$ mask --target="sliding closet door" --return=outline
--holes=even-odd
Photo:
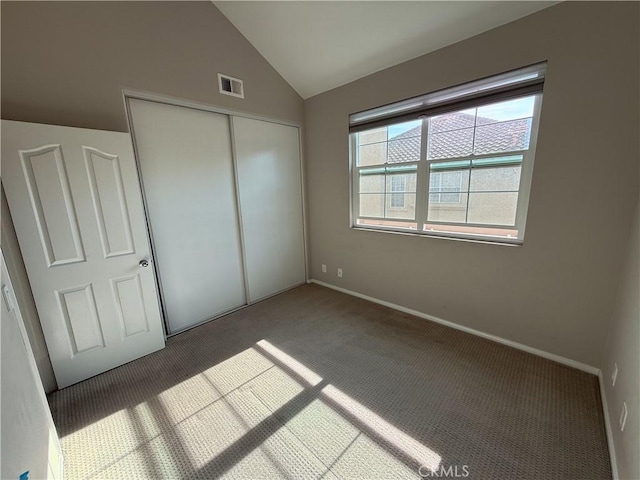
[[[129,103],[147,207],[164,306],[170,332],[174,333],[233,309],[246,303],[230,137],[229,116],[130,98]]]
[[[249,299],[251,302],[306,282],[299,137],[298,128],[239,117],[232,117],[242,223]]]

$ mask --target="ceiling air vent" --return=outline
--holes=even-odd
[[[220,93],[237,97],[244,98],[243,81],[239,79],[223,74],[218,73],[219,87]]]

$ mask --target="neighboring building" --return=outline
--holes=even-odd
[[[520,175],[520,165],[511,165],[472,171],[467,167],[451,168],[439,160],[463,159],[476,155],[495,154],[499,156],[528,148],[531,125],[531,117],[500,121],[461,111],[440,115],[429,120],[426,156],[432,168],[430,172],[428,220],[441,222],[501,224],[512,225],[515,215]],[[360,201],[360,211],[363,216],[376,217],[387,220],[395,219],[413,222],[408,228],[414,228],[417,172],[379,173],[361,177],[361,182],[365,182]],[[421,125],[417,124],[413,128],[389,138],[387,126],[360,134],[360,165],[400,165],[421,160]],[[398,225],[397,221],[389,221],[388,225]]]

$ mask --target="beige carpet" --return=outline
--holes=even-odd
[[[50,403],[64,451],[66,479],[202,478],[273,479],[380,479],[463,478],[486,480],[545,479],[611,479],[597,377],[543,359],[315,285],[306,285],[169,339],[166,349],[51,395]]]

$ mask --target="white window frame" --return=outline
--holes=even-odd
[[[481,155],[471,155],[455,158],[427,160],[428,117],[422,117],[422,128],[420,161],[364,166],[358,166],[358,133],[349,134],[351,187],[350,198],[350,227],[356,229],[395,232],[437,237],[460,239],[515,245],[521,245],[524,239],[538,133],[542,98],[542,92],[526,96],[534,96],[534,102],[529,146],[527,150],[514,151]],[[513,226],[449,222],[427,221],[430,179],[430,162],[443,163],[464,160],[474,160],[522,154],[521,170],[515,221]],[[385,215],[381,217],[368,217],[360,216],[359,172],[363,169],[396,167],[415,165],[417,169],[416,190],[415,222],[390,218]],[[448,227],[475,227],[484,229],[507,230],[512,229],[518,232],[517,237],[427,230],[423,227],[427,225],[442,225],[444,230]],[[359,219],[372,221],[407,222],[407,228],[378,225],[366,225],[357,223]],[[488,100],[485,104],[496,103]],[[473,167],[469,167],[470,173]]]

